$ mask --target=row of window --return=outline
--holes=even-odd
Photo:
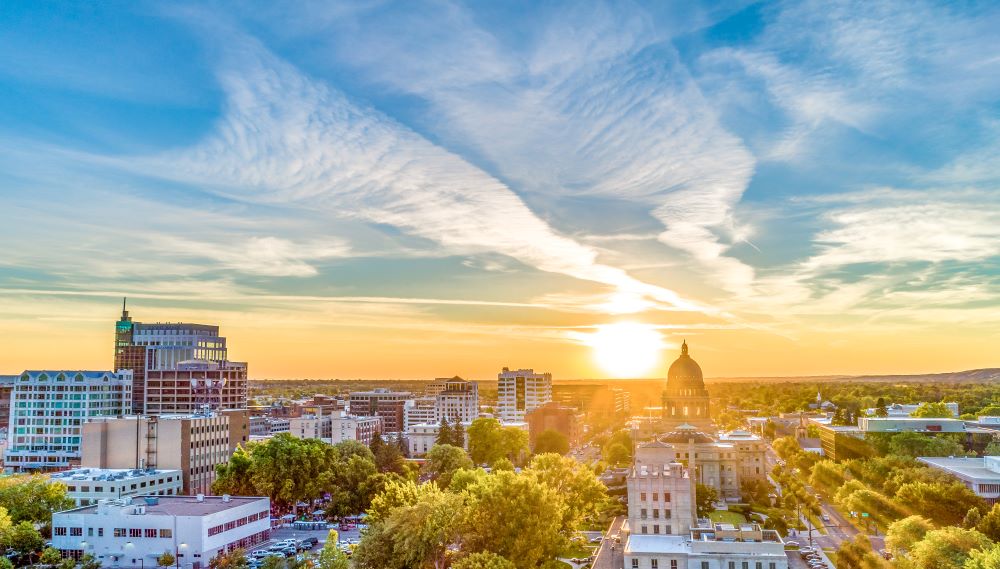
[[[751,569],[750,561],[728,561],[726,565],[727,569]],[[661,567],[659,559],[650,559],[649,569],[667,569],[667,566]],[[669,564],[669,569],[679,569],[679,561],[675,559],[667,560]],[[632,558],[631,563],[631,569],[640,569],[640,560],[637,558]],[[755,561],[753,569],[764,569],[764,562]],[[710,569],[710,561],[701,561],[700,565],[702,569]],[[768,562],[767,569],[776,569],[777,565],[776,562]]]
[[[663,495],[664,502],[671,502],[671,495],[669,492],[665,492]],[[659,501],[659,493],[655,491],[652,495],[652,501],[655,502]],[[647,495],[645,492],[640,492],[640,501],[645,502]]]
[[[660,519],[660,509],[652,509],[652,519]],[[671,518],[671,509],[663,509],[663,516],[666,520]],[[639,516],[643,519],[647,518],[647,508],[642,508]]]
[[[208,532],[208,536],[213,536],[223,532],[227,531],[258,521],[262,519],[269,519],[270,516],[269,511],[263,511],[248,516],[209,528]]]
[[[113,537],[149,538],[172,539],[172,529],[168,528],[113,528]],[[53,528],[53,536],[60,536],[83,537],[83,527],[73,527],[57,526]],[[97,527],[97,537],[104,537],[104,527]],[[94,537],[94,528],[87,528],[87,537]]]

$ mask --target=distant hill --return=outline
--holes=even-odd
[[[874,375],[846,375],[812,376],[770,377],[748,377],[710,378],[706,379],[706,383],[747,382],[792,382],[796,383],[809,382],[819,383],[841,381],[899,383],[952,383],[985,382],[1000,380],[1000,368],[981,369],[951,372],[924,374]]]

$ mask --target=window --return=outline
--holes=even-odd
[[[756,562],[755,567],[756,565],[756,569],[763,569],[763,563],[761,562]]]
[[[638,569],[639,565],[639,560],[635,558],[634,557],[631,561],[631,567],[634,569]]]
[[[655,534],[659,534],[660,532],[660,526],[657,524],[653,526],[653,533]]]
[[[640,493],[640,501],[646,501],[646,494],[647,493],[644,492]]]
[[[146,528],[144,531],[144,537],[149,538],[156,538],[157,536],[157,531],[156,529]]]
[[[645,519],[647,516],[647,509],[645,508],[643,508],[640,510],[640,514],[641,518]]]
[[[72,536],[77,537],[82,537],[83,533],[83,528],[81,527],[71,527],[69,532],[71,537]]]
[[[648,527],[644,525],[642,526],[641,527],[641,533],[644,534],[648,534]]]
[[[98,537],[103,537],[104,535],[104,528],[102,527],[100,528],[98,528]]]
[[[769,565],[769,569],[776,569],[776,563],[772,562],[770,562]]]
[[[159,537],[162,538],[172,538],[172,529],[166,528],[168,529],[160,529],[159,532]]]
[[[701,569],[709,569],[709,562],[705,561],[702,561],[701,564]]]
[[[65,527],[55,527],[53,531],[55,536],[66,536],[67,534],[67,528]]]
[[[670,562],[670,569],[678,569],[678,561],[674,559],[673,558]]]
[[[742,569],[749,569],[749,562],[745,561],[741,563],[741,565]]]
[[[730,561],[728,564],[728,569],[735,569],[736,565],[734,561]]]
[[[657,493],[653,493],[652,495],[652,499],[654,502],[658,501],[659,497],[659,494]]]
[[[651,569],[658,569],[659,565],[658,564],[658,559],[652,559],[651,562],[651,566],[650,564]]]
[[[142,530],[139,528],[129,528],[129,537],[137,538],[142,536]]]
[[[655,509],[652,511],[653,515],[653,519],[659,519],[659,515],[660,511],[657,509]]]

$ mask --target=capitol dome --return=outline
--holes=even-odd
[[[700,390],[704,389],[703,375],[700,367],[697,362],[689,356],[686,341],[683,341],[681,355],[672,363],[668,371],[667,382],[667,388],[670,390],[689,390],[691,389]]]

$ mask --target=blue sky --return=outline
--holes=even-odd
[[[11,4],[0,12],[0,302],[0,340],[15,348],[0,363],[14,370],[45,364],[39,335],[52,334],[63,344],[89,338],[65,365],[104,365],[101,350],[118,295],[132,295],[146,318],[221,321],[247,349],[261,376],[420,376],[443,372],[461,345],[465,374],[483,374],[514,361],[577,377],[602,374],[583,354],[594,331],[613,322],[639,322],[667,348],[694,336],[716,360],[717,375],[939,370],[990,365],[1000,319],[1000,195],[996,162],[1000,149],[1000,10],[994,3],[894,2],[751,3],[402,2]],[[343,348],[331,360],[302,356],[320,339]],[[379,350],[397,352],[406,363],[386,364]]]

